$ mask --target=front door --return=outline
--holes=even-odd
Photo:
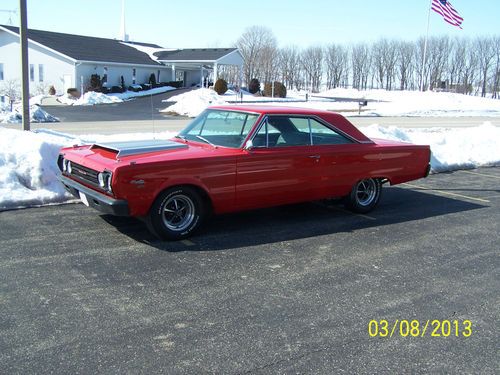
[[[253,140],[253,146],[251,150],[243,152],[239,157],[237,162],[236,201],[238,209],[249,209],[311,200],[315,199],[316,189],[314,177],[319,160],[319,155],[314,154],[314,147],[311,147],[309,134],[304,137],[292,137],[288,131],[289,120],[281,116],[272,116],[265,120]]]

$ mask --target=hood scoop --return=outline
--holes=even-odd
[[[189,147],[184,144],[168,140],[139,140],[137,141],[106,142],[93,144],[91,149],[100,148],[117,152],[117,158],[127,156],[160,151],[167,151]]]

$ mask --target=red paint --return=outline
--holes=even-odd
[[[114,152],[89,146],[62,149],[65,158],[98,171],[113,171],[113,197],[128,201],[131,216],[146,216],[154,200],[160,192],[169,187],[179,185],[193,185],[204,191],[211,201],[215,213],[229,212],[318,199],[345,196],[350,192],[354,184],[361,179],[372,177],[388,179],[392,185],[424,177],[430,158],[430,146],[420,146],[399,142],[369,139],[341,115],[324,111],[295,108],[233,105],[211,108],[257,113],[263,116],[267,114],[286,114],[318,117],[361,143],[334,145],[322,145],[267,148],[256,148],[249,150],[219,147],[215,148],[207,144],[190,140],[186,148],[123,157],[117,160]],[[140,186],[131,182],[143,179],[144,183]],[[247,139],[251,138],[256,129],[252,129]],[[172,139],[177,142],[184,143],[179,139]]]

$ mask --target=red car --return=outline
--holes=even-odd
[[[324,111],[284,107],[234,105],[207,108],[173,139],[163,140],[99,143],[62,149],[58,161],[61,172],[60,179],[68,191],[82,200],[85,204],[105,213],[144,218],[153,233],[163,239],[179,239],[187,237],[200,226],[209,213],[217,214],[329,198],[345,198],[346,205],[354,211],[365,213],[373,209],[380,200],[382,184],[388,182],[392,185],[426,177],[430,169],[430,148],[399,142],[369,139],[341,115]]]

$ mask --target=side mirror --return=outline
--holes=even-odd
[[[248,151],[249,151],[253,148],[253,144],[252,140],[248,140],[245,144],[244,149]]]

